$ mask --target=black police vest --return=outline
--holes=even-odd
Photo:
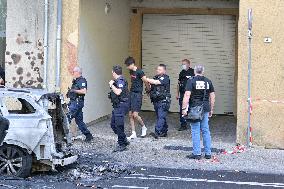
[[[110,93],[109,99],[110,98],[112,103],[114,104],[112,105],[116,105],[122,102],[124,102],[128,101],[129,95],[128,86],[128,82],[124,79],[126,78],[121,77],[116,80],[115,79],[114,85],[117,89],[118,87],[118,81],[123,81],[125,83],[122,89],[122,91],[120,95],[116,95],[112,90]]]
[[[71,100],[77,100],[75,99],[80,98],[84,99],[85,95],[86,94],[78,94],[74,92],[68,92],[68,95]],[[78,80],[84,79],[85,81],[85,78],[81,77],[78,78],[73,80],[72,83],[71,89],[78,90],[80,90],[80,87],[78,82],[80,81]]]
[[[171,97],[170,90],[170,83],[169,83],[165,85],[159,84],[161,85],[153,85],[152,83],[151,87],[150,96],[152,102],[156,102],[165,100],[169,100],[169,102]],[[162,76],[156,75],[153,79],[155,80],[159,80],[161,77],[165,77],[163,74]]]
[[[190,77],[194,77],[193,76],[186,74],[184,74],[180,79],[179,85],[179,89],[180,93],[185,93],[187,82],[190,78]]]

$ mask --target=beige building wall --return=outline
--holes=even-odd
[[[126,76],[128,75],[123,64],[125,59],[128,55],[128,50],[130,27],[130,9],[128,0],[118,1],[111,1],[111,11],[107,16],[105,13],[105,0],[81,0],[80,9],[81,15],[80,13],[79,62],[80,65],[83,69],[83,74],[88,81],[88,92],[84,109],[86,122],[94,121],[99,118],[110,114],[112,107],[110,101],[106,95],[110,91],[108,82],[112,77],[111,71],[113,65],[119,64],[122,65]]]
[[[66,94],[68,89],[71,85],[72,81],[72,71],[74,67],[78,64],[78,56],[79,30],[79,26],[80,4],[80,0],[63,0],[63,5],[62,3],[63,8],[62,17],[62,27],[61,58],[61,93]]]
[[[237,138],[238,142],[244,143],[246,139],[247,117],[247,69],[248,55],[247,22],[247,12],[250,7],[253,11],[253,31],[252,54],[252,89],[253,111],[252,116],[253,140],[253,144],[263,146],[277,148],[284,148],[284,104],[267,102],[261,100],[284,100],[284,92],[283,88],[284,84],[284,37],[283,33],[284,29],[284,0],[240,0],[239,34],[239,43],[238,78],[238,117]],[[264,43],[264,37],[272,37],[272,43]]]
[[[6,86],[11,87],[21,88],[25,87],[30,88],[46,88],[52,92],[55,90],[55,73],[56,39],[56,15],[57,3],[54,1],[49,1],[48,7],[48,54],[44,55],[44,1],[40,0],[9,0],[7,3],[6,36],[6,53],[5,60],[6,82]],[[48,72],[47,77],[48,81],[46,86],[44,86],[44,67],[46,64],[44,61],[44,56],[47,56],[49,61],[47,66]]]

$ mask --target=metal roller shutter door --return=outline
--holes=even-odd
[[[147,14],[143,16],[142,37],[142,66],[147,76],[153,77],[155,73],[155,69],[158,64],[163,63],[167,65],[168,69],[168,74],[171,79],[171,89],[172,99],[171,112],[178,112],[178,102],[175,98],[177,81],[180,70],[180,61],[185,58],[191,59],[192,65],[201,64],[205,66],[205,70],[206,76],[212,80],[216,91],[216,99],[215,114],[226,114],[229,112],[234,112],[235,98],[235,44],[236,22],[234,16],[224,15],[167,15]],[[145,97],[142,110],[153,110],[153,106],[148,98]]]

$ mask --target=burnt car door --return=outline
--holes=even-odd
[[[1,109],[4,117],[9,120],[10,124],[10,128],[5,140],[7,143],[16,144],[18,143],[18,145],[27,148],[27,150],[33,151],[38,144],[41,139],[47,131],[47,120],[50,119],[50,116],[42,111],[40,107],[35,103],[33,99],[26,96],[22,96],[12,95],[10,96],[3,96],[1,99],[2,109]]]

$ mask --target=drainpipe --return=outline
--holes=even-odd
[[[57,26],[56,43],[56,91],[60,92],[60,83],[61,65],[61,35],[62,17],[62,0],[57,0]]]
[[[48,89],[47,85],[48,83],[47,68],[48,70],[48,53],[49,49],[48,44],[49,35],[48,26],[48,20],[49,22],[48,16],[49,0],[45,0],[44,5],[44,82],[43,87],[44,89]]]
[[[249,9],[248,12],[248,102],[248,117],[247,134],[247,147],[251,147],[252,145],[252,135],[251,118],[252,108],[251,91],[251,77],[252,59],[252,9]]]

